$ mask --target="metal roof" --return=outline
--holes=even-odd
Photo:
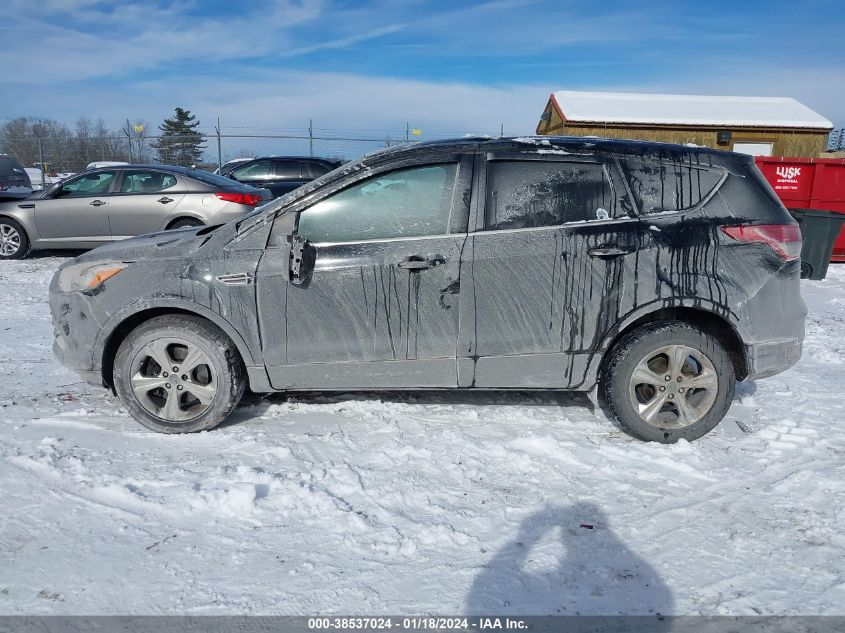
[[[833,126],[830,121],[795,99],[788,97],[713,96],[599,92],[559,91],[552,93],[551,98],[565,121],[592,123],[713,126],[729,126],[803,128],[830,130]]]

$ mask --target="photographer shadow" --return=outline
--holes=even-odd
[[[466,599],[465,613],[469,615],[658,615],[672,612],[673,602],[671,591],[647,562],[629,549],[614,535],[601,509],[591,503],[581,503],[569,506],[550,506],[524,520],[516,537],[500,550],[476,577]]]

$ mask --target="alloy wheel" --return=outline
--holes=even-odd
[[[0,224],[0,255],[5,256],[12,256],[21,248],[21,237],[18,231],[12,226],[8,224]]]
[[[217,390],[218,383],[210,356],[195,344],[184,339],[168,337],[149,342],[140,349],[133,360],[130,381],[131,388],[138,402],[152,415],[170,422],[183,422],[197,417],[207,410],[214,400]]]
[[[655,350],[644,356],[636,366],[630,380],[629,395],[635,410],[643,421],[659,429],[678,429],[690,426],[701,420],[711,409],[717,397],[719,380],[713,364],[709,358],[699,350],[685,345],[669,345]]]

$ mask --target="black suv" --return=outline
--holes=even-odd
[[[18,187],[31,188],[31,181],[23,165],[13,158],[5,154],[0,154],[0,191]]]
[[[309,157],[289,157],[264,157],[245,162],[224,174],[231,179],[256,187],[269,189],[272,193],[274,198],[285,194],[337,168],[342,163],[328,159]]]
[[[698,438],[717,425],[731,404],[736,380],[767,377],[793,365],[800,358],[806,310],[799,291],[801,233],[748,156],[702,148],[615,140],[535,137],[512,139],[464,139],[393,148],[349,164],[227,225],[150,235],[99,248],[62,266],[53,279],[50,299],[59,359],[90,381],[114,388],[131,414],[146,427],[169,433],[214,428],[233,410],[248,385],[253,391],[385,389],[560,389],[586,391],[598,385],[601,398],[624,429],[641,439],[665,442]]]

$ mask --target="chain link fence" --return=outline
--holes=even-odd
[[[230,132],[216,129],[204,132],[198,160],[191,150],[191,141],[195,141],[195,137],[165,137],[139,132],[97,137],[71,135],[60,137],[0,137],[0,153],[11,155],[28,168],[43,165],[46,172],[51,175],[80,172],[93,162],[115,161],[135,163],[160,163],[157,148],[164,138],[170,154],[179,157],[171,163],[211,170],[232,159],[277,155],[294,156],[312,156],[344,161],[355,159],[364,154],[403,143],[459,136],[463,134],[424,135],[409,128],[404,131],[347,133],[309,128],[304,130],[266,131],[250,131],[237,129]]]

